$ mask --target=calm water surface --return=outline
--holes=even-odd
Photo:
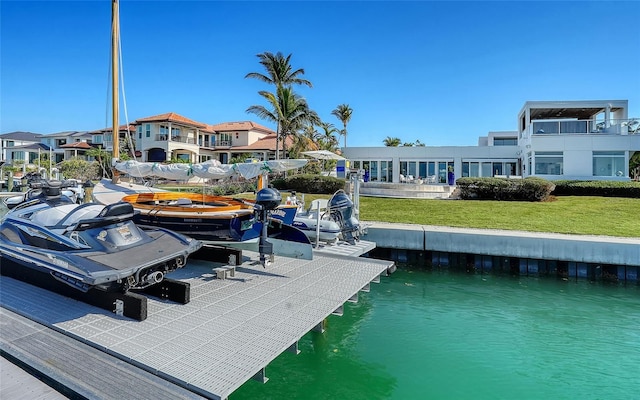
[[[370,293],[361,293],[358,304],[346,303],[344,317],[329,316],[326,333],[309,333],[299,343],[301,355],[283,354],[267,367],[268,383],[248,382],[235,392],[229,399],[549,399],[640,399],[640,286],[611,286],[545,278],[515,278],[485,275],[470,275],[403,269],[373,285]]]

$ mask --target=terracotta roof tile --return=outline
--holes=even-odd
[[[265,150],[276,151],[276,136],[277,135],[273,134],[260,139],[253,143],[249,145],[245,146],[235,146],[229,149],[233,151],[242,150]],[[286,141],[286,145],[288,149],[292,146],[293,142],[292,137],[287,137]],[[279,145],[279,149],[282,150],[282,144],[280,141]]]
[[[149,122],[161,122],[165,121],[170,122],[175,122],[188,125],[194,126],[200,128],[206,128],[206,124],[200,123],[175,113],[171,112],[154,116],[138,119],[137,118],[136,123]]]
[[[105,128],[94,131],[88,132],[92,134],[104,133],[108,133],[112,132],[112,127],[109,127]],[[134,124],[130,124],[129,127],[129,131],[134,132],[136,131],[136,125]],[[125,124],[126,125],[122,125],[119,127],[119,131],[122,132],[127,130],[127,125]]]
[[[86,142],[73,142],[75,143],[71,143],[59,146],[61,148],[67,148],[86,149],[90,149],[93,147]]]
[[[276,134],[273,130],[268,128],[264,126],[251,121],[240,121],[236,122],[227,122],[214,125],[207,125],[207,128],[218,132],[235,131],[250,131],[248,130],[261,131],[270,134]]]

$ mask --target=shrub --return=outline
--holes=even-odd
[[[555,181],[556,187],[552,194],[556,195],[573,196],[591,196],[614,197],[640,198],[640,182],[634,182],[628,181],[624,182],[618,181],[586,181],[566,180],[564,181]]]
[[[539,178],[512,179],[500,178],[460,178],[455,182],[460,190],[460,198],[465,199],[490,200],[513,201],[542,201],[548,199],[555,186],[552,182]]]
[[[271,184],[278,190],[292,190],[303,193],[326,194],[332,194],[345,187],[345,180],[328,176],[304,174],[305,175],[296,175],[272,180]]]

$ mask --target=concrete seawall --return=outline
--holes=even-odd
[[[593,263],[597,263],[632,266],[640,266],[640,238],[624,238],[603,236],[576,235],[515,231],[475,229],[388,223],[370,222],[364,240],[375,242],[377,247],[384,248],[424,251],[433,251],[487,255]]]

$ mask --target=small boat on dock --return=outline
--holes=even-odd
[[[308,208],[304,210],[304,202],[299,201],[293,191],[287,200],[287,204],[296,205],[298,209],[293,219],[291,225],[301,230],[313,241],[317,240],[329,243],[335,243],[341,240],[350,244],[355,244],[360,238],[361,225],[354,215],[354,204],[343,190],[338,190],[329,200],[323,199],[319,199],[313,200]]]

